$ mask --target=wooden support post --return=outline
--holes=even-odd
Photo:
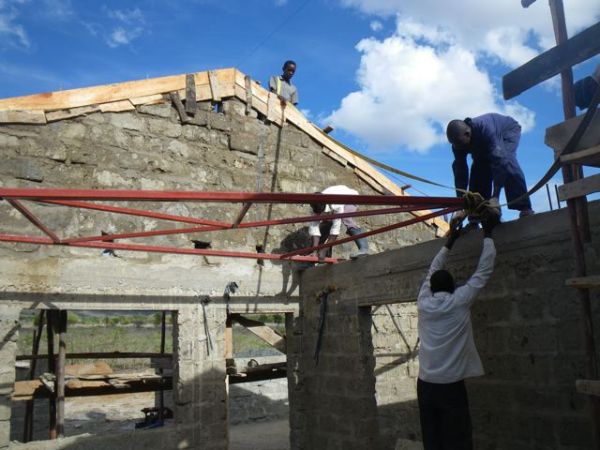
[[[189,119],[186,112],[183,104],[181,100],[178,92],[171,92],[169,95],[172,102],[179,114],[182,124],[188,123]]]
[[[221,97],[219,87],[218,77],[214,71],[209,71],[208,74],[209,82],[211,90],[212,96],[212,100],[216,102],[220,102],[221,101]]]
[[[166,336],[166,316],[167,312],[162,310],[161,325],[161,332],[160,351],[161,355],[165,353]],[[164,419],[164,392],[162,389],[159,393],[159,420],[161,423]],[[162,377],[164,374],[162,367],[159,369],[159,373]]]
[[[66,310],[59,310],[57,313],[57,328],[59,343],[58,356],[56,366],[56,386],[57,408],[57,433],[58,437],[64,437],[65,405],[65,372],[66,350],[67,315],[68,314]]]
[[[48,366],[47,369],[49,373],[54,374],[56,373],[55,367],[54,348],[54,327],[56,312],[55,310],[49,310],[47,313],[47,352],[48,358],[47,362]],[[50,393],[49,400],[49,439],[57,439],[56,412],[56,389],[54,393]]]
[[[226,369],[228,373],[231,371],[234,373],[237,371],[235,367],[235,362],[233,356],[233,323],[231,314],[228,314],[226,320],[226,325],[224,338],[225,344],[225,351]]]
[[[246,107],[245,112],[247,116],[251,113],[252,107],[252,101],[253,97],[251,85],[251,78],[247,75],[246,74],[245,79]]]
[[[575,263],[575,277],[585,277],[587,272],[584,249],[584,243],[590,241],[591,237],[587,212],[587,201],[585,197],[567,200]],[[589,289],[577,289],[577,294],[579,298],[581,307],[581,315],[584,345],[586,353],[586,378],[595,380],[599,378],[598,358],[595,345],[590,296]],[[551,0],[549,1],[557,46],[568,40],[567,35],[564,8],[562,0]],[[575,108],[572,87],[572,69],[561,71],[563,94],[563,105],[565,120],[575,116]],[[600,403],[597,398],[588,397],[591,419],[592,436],[594,443],[594,448],[600,448]],[[562,172],[564,182],[569,183],[581,178],[583,174],[580,166],[563,166]]]
[[[194,74],[186,74],[186,99],[185,110],[188,114],[195,115],[197,107],[196,93],[195,86],[195,78]]]
[[[34,400],[27,400],[24,422],[24,427],[23,442],[27,443],[33,439],[34,407]],[[37,330],[34,330],[32,348],[32,355],[37,356],[39,352],[39,347],[43,330],[45,318],[45,310],[41,310],[37,317],[38,319]],[[37,364],[37,359],[32,359],[30,365],[29,375],[28,379],[31,380],[35,379]]]

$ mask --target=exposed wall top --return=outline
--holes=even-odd
[[[248,110],[253,109],[266,116],[268,120],[280,126],[287,121],[293,124],[323,146],[323,153],[354,170],[356,175],[377,191],[383,194],[391,193],[395,195],[406,196],[406,192],[364,160],[350,152],[309,121],[291,103],[283,107],[275,94],[269,92],[258,83],[235,68],[223,69],[134,81],[18,97],[4,99],[0,100],[0,123],[19,123],[42,124],[97,112],[117,112],[134,110],[136,106],[160,103],[170,101],[169,94],[174,92],[187,99],[190,89],[194,90],[195,101],[219,100],[234,97],[245,103]],[[427,224],[434,227],[439,236],[447,231],[449,225],[443,220],[436,218],[426,221]],[[414,216],[425,215],[429,211],[415,211]],[[188,79],[193,79],[193,87],[188,83]]]

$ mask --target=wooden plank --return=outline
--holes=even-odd
[[[563,43],[537,56],[530,61],[505,75],[503,79],[503,89],[504,99],[508,100],[518,95],[528,89],[558,74],[563,71],[600,53],[600,22],[599,22],[569,39]]]
[[[355,168],[354,171],[355,174],[364,181],[370,186],[374,189],[381,194],[385,194],[387,192],[386,191],[381,184],[376,181],[373,177],[366,173],[362,170],[358,168]]]
[[[289,108],[282,108],[281,101],[275,93],[269,93],[268,97],[267,106],[267,119],[272,122],[278,125],[278,126],[282,126],[285,121],[285,110]]]
[[[143,392],[151,392],[172,389],[172,377],[168,376],[138,376],[134,378],[124,378],[93,380],[89,380],[73,379],[66,382],[65,387],[65,398],[75,397],[105,395],[124,394]],[[12,401],[22,401],[31,400],[35,398],[47,398],[51,395],[40,380],[30,380],[28,381],[19,381],[15,382],[14,389],[12,396]]]
[[[208,74],[209,82],[212,94],[212,97],[213,101],[221,101],[221,96],[219,86],[219,82],[217,78],[215,73],[213,71],[209,71]]]
[[[166,94],[170,92],[184,90],[186,86],[185,74],[163,77],[82,88],[10,98],[0,100],[0,110],[59,110],[106,103],[122,100],[130,99],[134,105],[138,104],[163,101],[161,94]],[[214,70],[213,75],[218,81],[222,96],[234,96],[235,68]],[[209,83],[207,72],[194,73],[196,86]]]
[[[348,161],[343,158],[327,148],[328,147],[322,147],[322,152],[329,157],[333,159],[340,164],[345,167],[348,165]]]
[[[567,164],[577,164],[596,167],[600,167],[600,145],[594,147],[572,153],[560,157],[562,163]]]
[[[186,74],[186,90],[185,99],[186,97],[185,109],[188,114],[195,115],[197,107],[196,93],[195,88],[195,78],[193,74]]]
[[[11,111],[0,111],[0,123],[24,123],[43,124],[47,123],[46,118],[44,111],[40,110],[13,110]]]
[[[49,310],[46,315],[47,321],[47,357],[48,355],[47,364],[48,372],[52,374],[56,373],[54,353],[54,329],[57,310]],[[48,409],[49,407],[49,439],[57,439],[56,418],[56,396],[54,391],[49,396]]]
[[[258,337],[284,354],[286,353],[286,339],[272,329],[261,322],[246,318],[245,316],[237,315],[232,315],[232,319],[249,330]]]
[[[97,105],[90,106],[86,106],[68,109],[56,111],[48,112],[46,114],[46,121],[51,122],[76,117],[100,111],[100,107]]]
[[[578,393],[596,396],[600,396],[600,380],[576,380],[576,390]]]
[[[100,111],[104,113],[109,112],[121,112],[125,111],[134,110],[135,108],[131,101],[127,99],[128,100],[122,100],[114,102],[107,103],[99,105]]]
[[[168,353],[162,354],[163,353],[143,352],[120,352],[92,352],[70,353],[66,353],[66,359],[121,359],[144,358],[142,359],[151,358],[172,358],[172,354]],[[48,354],[36,354],[34,355],[16,355],[16,361],[44,359],[48,358]]]
[[[564,201],[574,198],[585,196],[592,193],[600,192],[600,174],[596,174],[576,181],[564,184],[558,188],[559,196],[559,200]]]
[[[165,101],[165,97],[162,93],[160,94],[155,94],[146,96],[134,97],[128,99],[134,106],[142,105],[157,104]]]
[[[600,289],[600,275],[591,275],[591,276],[571,278],[566,280],[566,286],[577,288],[586,289]]]
[[[584,114],[581,115],[552,126],[546,129],[544,142],[549,146],[553,148],[556,152],[562,151],[575,132],[584,116]],[[585,149],[600,145],[600,110],[597,110],[588,127],[575,148],[576,151]]]
[[[267,115],[267,104],[261,101],[257,97],[253,95],[252,100],[252,108],[259,112],[261,114],[265,116]],[[246,101],[246,90],[236,84],[235,87],[235,97],[239,99],[244,102]]]

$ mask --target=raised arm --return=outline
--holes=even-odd
[[[447,256],[456,241],[460,236],[462,226],[460,221],[456,221],[451,223],[448,237],[444,246],[440,250],[434,258],[430,266],[424,281],[419,291],[418,298],[419,299],[423,296],[427,296],[431,295],[430,281],[432,274],[439,270],[444,268]]]
[[[490,215],[483,220],[484,235],[483,247],[476,270],[469,279],[466,284],[456,289],[455,294],[456,302],[470,305],[473,301],[478,293],[485,285],[491,276],[493,271],[496,253],[495,245],[492,236],[492,231],[499,222],[498,216]]]

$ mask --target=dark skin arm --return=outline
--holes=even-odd
[[[462,226],[462,221],[453,221],[450,225],[449,233],[446,241],[445,246],[448,250],[451,250],[454,244],[461,234]]]

